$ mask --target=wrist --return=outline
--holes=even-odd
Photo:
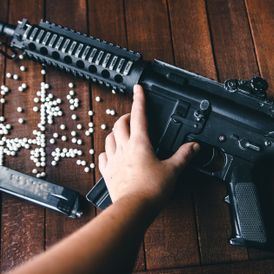
[[[160,199],[146,195],[143,193],[131,193],[122,197],[115,202],[115,204],[121,204],[121,206],[125,206],[130,208],[133,212],[138,212],[142,218],[143,219],[148,219],[149,223],[151,223],[158,214],[162,208],[163,204]]]

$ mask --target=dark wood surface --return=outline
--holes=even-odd
[[[30,22],[36,23],[43,18],[110,41],[143,53],[145,59],[157,58],[211,78],[221,81],[230,78],[249,78],[255,75],[261,75],[268,80],[270,88],[269,94],[274,95],[274,0],[210,0],[206,1],[178,0],[89,0],[38,0],[0,0],[0,20],[14,23],[25,16]],[[229,210],[223,199],[226,193],[225,186],[211,179],[198,176],[195,180],[188,182],[180,182],[179,192],[146,232],[134,271],[141,273],[273,273],[274,269],[273,253],[243,248],[231,247],[226,243],[231,233]],[[88,122],[93,121],[95,126],[94,134],[87,138],[82,130],[79,135],[84,139],[82,159],[96,164],[94,172],[84,173],[83,168],[76,165],[74,159],[64,159],[55,167],[51,166],[51,152],[57,147],[71,147],[71,143],[58,142],[55,146],[47,143],[47,164],[45,168],[48,180],[77,190],[84,195],[100,176],[97,166],[97,157],[104,148],[104,140],[108,132],[100,129],[101,123],[106,123],[109,130],[117,118],[130,110],[131,99],[122,95],[113,95],[109,90],[95,86],[66,74],[48,69],[44,80],[40,72],[41,66],[28,60],[20,61],[29,69],[25,73],[19,72],[19,64],[13,61],[6,60],[0,55],[0,84],[7,84],[12,90],[6,97],[7,101],[5,105],[0,104],[1,112],[14,127],[10,137],[30,137],[39,120],[32,110],[34,104],[33,99],[42,79],[51,85],[53,94],[65,102],[69,82],[75,82],[77,95],[81,102],[81,108],[77,110],[78,121],[87,127]],[[85,216],[78,220],[72,220],[56,213],[1,193],[1,270],[5,271],[41,252],[91,219],[98,213],[92,206],[88,207]],[[35,165],[29,159],[29,151],[21,150],[17,157],[6,156],[4,164],[17,170],[30,174]],[[71,112],[66,103],[63,107],[65,114],[46,130],[46,139],[50,139],[53,132],[60,132],[59,125],[64,122],[68,127],[66,134],[75,129],[76,123],[70,119]],[[5,72],[19,73],[21,78],[20,82],[28,82],[29,88],[25,94],[17,92],[18,82],[5,78]],[[118,112],[114,118],[105,114],[106,108],[113,108]],[[25,110],[23,116],[15,111],[18,106],[23,106]],[[17,119],[22,116],[28,121],[24,124],[19,126]],[[90,118],[87,114],[88,109],[93,109],[95,115]],[[90,147],[95,149],[95,156],[87,154]],[[104,100],[99,103],[95,102],[95,96],[99,96]]]

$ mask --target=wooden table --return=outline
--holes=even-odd
[[[0,0],[0,20],[15,23],[22,18],[28,18],[30,22],[37,23],[42,18],[91,34],[143,53],[146,59],[157,58],[211,78],[221,81],[233,78],[247,79],[255,75],[261,75],[269,81],[270,90],[274,91],[274,0],[211,0],[205,1],[181,0],[107,0],[101,1],[69,0],[35,0]],[[223,184],[202,177],[196,182],[186,182],[169,206],[164,210],[146,233],[136,266],[135,271],[141,273],[272,273],[274,269],[273,253],[243,248],[232,247],[226,243],[231,233],[231,227],[228,207],[223,201],[226,191]],[[65,102],[68,89],[67,84],[72,80],[76,85],[76,89],[82,107],[76,112],[82,124],[86,127],[91,118],[86,113],[91,107],[94,111],[95,133],[89,138],[84,137],[84,131],[80,133],[84,140],[83,149],[85,153],[81,159],[96,163],[96,171],[84,174],[83,168],[76,165],[74,159],[64,159],[55,167],[51,166],[51,151],[57,147],[72,146],[58,141],[57,145],[47,145],[47,154],[46,179],[77,190],[84,195],[100,176],[97,166],[97,156],[104,148],[104,140],[108,132],[100,129],[100,124],[106,123],[110,128],[118,116],[112,117],[105,114],[106,107],[114,108],[120,116],[130,110],[130,99],[124,96],[114,95],[107,90],[59,72],[49,69],[45,79],[52,87],[52,92]],[[53,212],[2,193],[1,198],[1,269],[5,271],[41,252],[94,217],[97,213],[92,206],[88,207],[84,217],[78,220],[72,220]],[[20,63],[27,65],[28,72],[19,72],[19,65],[13,61],[5,60],[1,55],[0,60],[1,84],[6,83],[12,90],[7,97],[7,103],[1,106],[2,115],[14,126],[10,137],[31,137],[39,118],[32,110],[34,104],[33,99],[43,78],[40,72],[41,66],[30,61],[25,60]],[[4,164],[17,170],[30,174],[35,165],[29,159],[29,150],[22,150],[17,157],[6,156]],[[46,130],[46,139],[51,138],[53,132],[60,132],[59,125],[64,122],[68,127],[67,135],[77,124],[71,120],[67,104],[62,106],[66,114]],[[19,73],[23,82],[28,82],[29,88],[25,94],[17,91],[18,81],[5,79],[5,72]],[[24,124],[19,126],[17,119],[22,116],[28,121]],[[17,106],[23,106],[26,111],[22,114],[16,113]],[[95,158],[87,153],[92,146],[95,150]],[[99,103],[95,102],[95,96],[102,96],[103,102]]]

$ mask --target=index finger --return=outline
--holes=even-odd
[[[134,92],[133,101],[130,119],[130,135],[133,136],[147,136],[147,121],[145,111],[145,97],[143,89],[140,85],[135,85],[133,89]]]

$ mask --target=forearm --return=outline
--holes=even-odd
[[[76,232],[53,247],[43,254],[39,255],[29,262],[23,265],[12,272],[14,274],[32,273],[39,274],[45,273],[50,274],[56,273],[60,274],[77,273],[129,273],[133,266],[141,242],[145,231],[156,215],[158,211],[150,201],[142,201],[136,197],[125,197],[115,203],[86,225]]]

